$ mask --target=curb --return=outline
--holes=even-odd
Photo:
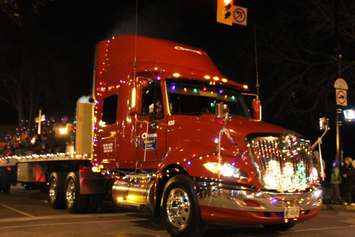
[[[355,213],[355,206],[343,205],[326,204],[323,204],[321,208],[321,210],[335,210],[350,211],[354,211]]]

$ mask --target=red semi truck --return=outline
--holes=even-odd
[[[85,211],[103,198],[111,197],[118,206],[148,207],[156,218],[161,218],[171,236],[200,236],[208,223],[235,224],[263,224],[265,228],[286,229],[301,221],[314,217],[319,213],[321,204],[320,174],[319,163],[313,156],[309,142],[297,134],[280,127],[260,121],[260,103],[249,103],[247,87],[225,78],[203,50],[174,42],[132,35],[114,37],[99,43],[97,47],[92,98],[83,102],[79,100],[77,108],[76,154],[53,154],[12,157],[2,157],[0,161],[0,180],[2,189],[8,192],[10,183],[47,183],[49,203],[55,208],[66,208],[73,212]]]

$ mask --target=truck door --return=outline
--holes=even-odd
[[[99,124],[100,125],[99,129],[100,137],[100,151],[102,159],[100,163],[105,163],[114,166],[117,160],[116,154],[117,156],[117,138],[118,126],[117,122],[118,108],[118,96],[119,95],[116,94],[105,97],[103,101],[102,118]]]
[[[161,87],[161,81],[145,80],[145,83],[140,83],[141,87],[140,88],[141,107],[139,115],[136,120],[136,158],[138,167],[150,169],[154,169],[159,161],[162,159],[166,152],[166,132],[167,124],[166,115],[164,117],[162,92]]]

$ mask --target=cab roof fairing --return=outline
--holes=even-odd
[[[126,71],[133,71],[133,67],[136,66],[137,75],[141,72],[159,72],[161,78],[171,78],[174,73],[178,72],[183,78],[192,79],[203,79],[206,74],[212,78],[217,77],[221,79],[223,76],[210,58],[207,53],[200,49],[170,41],[139,36],[129,35],[113,36],[112,39],[100,41],[97,48],[96,63],[96,76],[100,82],[103,77],[99,76],[112,69],[112,65]],[[239,89],[243,89],[242,85],[228,79],[227,85],[231,85]]]

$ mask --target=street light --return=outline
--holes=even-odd
[[[60,136],[64,136],[68,134],[68,127],[66,126],[64,127],[60,127],[58,128],[58,132]]]
[[[355,110],[353,109],[345,109],[347,110],[343,110],[343,114],[346,122],[355,122]]]
[[[68,138],[71,132],[71,124],[67,123],[68,124],[60,125],[55,126],[55,133],[58,138]]]

